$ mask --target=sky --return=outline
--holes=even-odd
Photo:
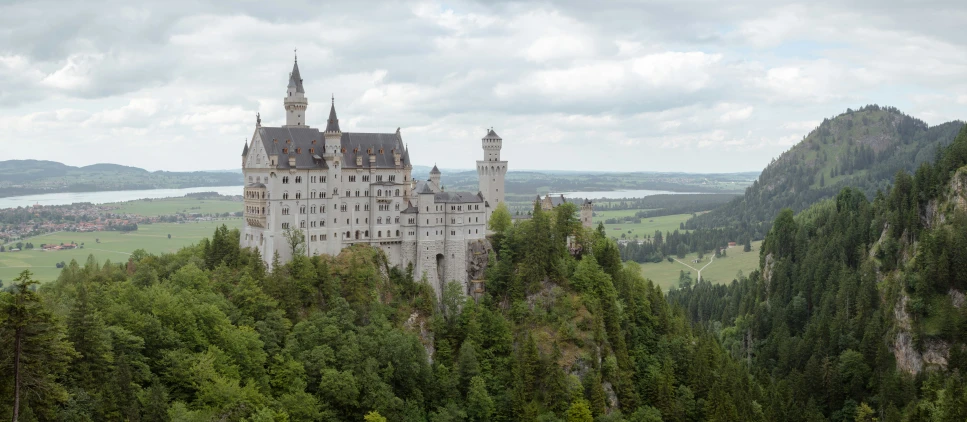
[[[296,49],[308,101],[307,125],[324,128],[332,95],[343,132],[393,132],[399,127],[414,164],[469,170],[481,156],[480,140],[491,126],[504,140],[502,156],[513,170],[736,172],[761,170],[769,161],[799,141],[823,119],[868,104],[891,105],[932,125],[967,118],[967,3],[960,1],[720,1],[716,0],[508,2],[234,1],[33,1],[0,1],[0,159],[44,159],[78,166],[106,162],[158,170],[181,171],[239,168],[244,142],[253,135],[257,112],[266,126],[284,125],[283,98]]]

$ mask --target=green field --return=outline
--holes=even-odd
[[[232,213],[243,210],[243,203],[224,200],[177,198],[168,198],[166,199],[148,199],[112,204],[104,204],[110,206],[119,206],[118,213],[148,216],[173,215],[179,213],[193,213],[210,214],[215,213],[219,214],[227,212]]]
[[[743,252],[741,246],[731,248],[726,251],[726,257],[716,259],[701,272],[704,280],[719,283],[728,283],[732,281],[740,270],[746,275],[759,267],[759,249],[761,241],[752,242],[752,252]],[[676,261],[670,263],[664,260],[659,263],[649,263],[641,264],[642,275],[660,286],[665,293],[672,287],[677,287],[680,270],[690,272],[693,279],[697,277],[696,272]],[[703,261],[695,265],[691,261],[697,258],[697,253],[692,253],[679,260],[700,269],[709,262],[711,254],[706,254]]]
[[[215,229],[222,224],[226,224],[229,228],[241,228],[242,222],[241,218],[230,218],[217,221],[177,224],[141,224],[137,231],[127,233],[112,231],[78,233],[79,232],[57,232],[22,240],[34,243],[37,249],[17,252],[8,252],[0,253],[0,279],[7,285],[24,270],[30,269],[38,281],[50,281],[56,279],[60,272],[55,266],[57,262],[76,260],[83,265],[89,255],[93,254],[100,263],[108,259],[113,262],[126,261],[131,252],[137,249],[144,249],[150,253],[157,254],[176,251],[182,247],[199,242],[202,238],[210,237]],[[85,244],[83,249],[46,252],[39,250],[41,243],[68,243],[73,242]],[[167,234],[171,234],[172,238],[168,239]],[[100,239],[100,243],[96,243],[96,239]]]
[[[636,235],[643,239],[654,234],[657,229],[664,233],[680,229],[680,224],[691,218],[692,214],[677,214],[665,216],[648,218],[643,218],[640,224],[625,223],[615,224],[605,224],[606,233],[608,237],[620,239],[623,232],[628,239],[634,239]],[[618,218],[628,216],[633,216],[637,212],[642,210],[618,210],[614,211],[596,211],[593,220],[594,225],[596,228],[598,223],[610,218]]]

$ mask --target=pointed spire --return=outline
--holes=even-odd
[[[298,66],[297,57],[295,58],[293,69],[291,73],[288,86],[290,88],[295,88],[296,93],[305,93],[303,86],[303,81]]]
[[[435,163],[434,166],[430,172],[430,174],[442,174]]]
[[[332,98],[332,103],[330,112],[329,117],[327,121],[327,126],[325,131],[328,133],[341,133],[339,126],[338,120],[334,106],[334,95]]]
[[[243,157],[248,155],[249,150],[249,144],[247,138],[246,138],[244,147],[242,155]]]

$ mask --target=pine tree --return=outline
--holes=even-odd
[[[13,397],[9,397],[12,407],[13,422],[17,422],[22,408],[46,419],[52,419],[58,403],[64,403],[68,397],[67,390],[57,381],[66,372],[68,363],[76,354],[64,337],[64,329],[44,306],[39,295],[33,289],[39,283],[32,279],[30,270],[25,270],[14,281],[12,293],[0,295],[0,348],[4,367],[12,368],[12,379],[4,379],[3,382],[13,384]],[[0,378],[9,377],[8,372],[2,371]]]
[[[467,413],[471,421],[490,421],[492,415],[494,411],[494,403],[487,391],[484,380],[479,376],[475,376],[470,381],[469,390],[467,394]]]

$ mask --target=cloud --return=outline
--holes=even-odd
[[[298,0],[277,4],[175,0],[136,3],[107,0],[95,8],[60,0],[16,1],[0,3],[0,127],[9,139],[32,139],[32,143],[2,141],[5,158],[46,158],[80,165],[103,161],[175,170],[236,167],[241,142],[251,135],[257,111],[267,125],[283,122],[282,98],[295,47],[310,103],[306,122],[320,127],[327,115],[332,94],[344,129],[359,131],[402,131],[416,163],[449,162],[448,167],[473,167],[483,128],[492,126],[505,138],[505,154],[514,168],[541,169],[721,171],[758,169],[813,129],[820,120],[869,103],[896,106],[934,124],[967,115],[967,88],[961,78],[967,71],[967,41],[960,35],[967,8],[955,1],[932,0],[926,7],[896,0],[847,2],[781,2],[753,0],[723,6],[710,0],[688,0],[641,5],[563,0],[551,3],[459,1],[448,2],[314,2]]]

